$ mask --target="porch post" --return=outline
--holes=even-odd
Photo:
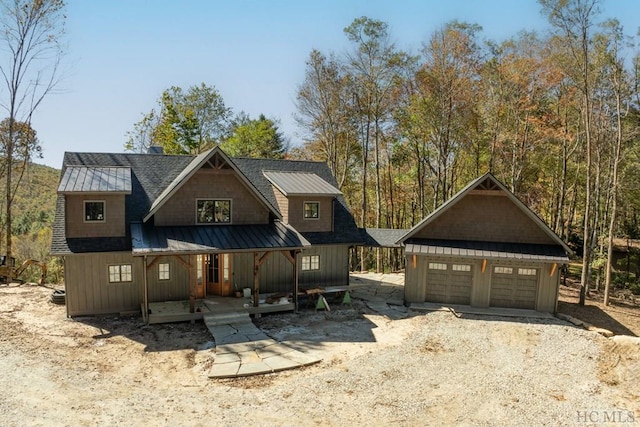
[[[259,253],[254,251],[254,270],[253,297],[254,307],[259,307]]]
[[[291,251],[293,252],[293,256],[294,262],[293,262],[294,284],[294,312],[298,314],[298,302],[299,282],[299,278],[297,264],[297,256],[299,252],[300,251]]]
[[[147,258],[146,254],[143,258],[144,267],[143,270],[143,318],[148,325],[149,322],[149,317],[148,294],[148,287],[147,264]]]

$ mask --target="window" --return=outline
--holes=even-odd
[[[132,268],[131,264],[124,264],[122,265],[111,265],[108,267],[109,277],[109,283],[128,282],[132,282]]]
[[[301,269],[304,271],[315,270],[319,270],[320,268],[319,261],[321,256],[317,255],[310,255],[308,256],[302,256],[302,262]]]
[[[84,202],[84,222],[105,222],[105,201],[94,201],[88,200]]]
[[[169,263],[162,263],[158,264],[158,279],[161,280],[168,280],[170,279],[169,268]]]
[[[304,218],[307,219],[318,219],[319,217],[319,202],[305,202],[304,205]]]
[[[498,266],[494,267],[494,273],[503,274],[512,274],[513,272],[513,268],[509,267],[496,267]]]
[[[466,272],[470,272],[471,270],[471,265],[463,264],[453,264],[452,266],[452,270],[455,271]]]
[[[231,223],[231,200],[227,199],[216,200],[208,199],[199,199],[197,202],[196,223],[200,224],[219,223]]]
[[[536,276],[537,272],[536,269],[528,268],[520,268],[518,269],[518,273],[519,275],[528,276]]]
[[[432,270],[447,270],[447,264],[443,263],[432,263],[430,262],[428,266],[429,269]]]

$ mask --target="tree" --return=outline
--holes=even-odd
[[[585,200],[583,224],[583,262],[579,303],[584,306],[589,280],[589,269],[591,260],[593,232],[591,223],[592,203],[592,158],[593,144],[591,130],[592,107],[591,66],[591,56],[589,51],[591,40],[591,29],[594,17],[599,13],[600,0],[539,0],[539,1],[551,24],[556,27],[564,38],[576,65],[577,74],[569,73],[583,96],[583,112],[586,164]]]
[[[231,126],[231,135],[222,142],[221,146],[228,155],[240,157],[267,158],[282,159],[287,150],[283,134],[279,130],[277,122],[266,118],[262,113],[257,120],[252,120],[246,113],[240,113]]]
[[[6,254],[9,258],[12,254],[12,204],[16,186],[13,181],[13,167],[16,156],[27,160],[31,154],[30,149],[37,145],[35,134],[31,137],[31,120],[34,113],[43,100],[54,88],[59,80],[59,67],[63,52],[62,40],[66,17],[64,13],[65,3],[61,0],[1,0],[0,5],[0,50],[7,53],[0,57],[0,73],[2,77],[3,88],[0,92],[0,107],[6,111],[8,118],[4,121],[3,144],[5,166],[6,214],[5,220]],[[20,147],[28,150],[21,153]]]
[[[373,158],[376,203],[375,210],[375,227],[381,227],[382,212],[381,163],[381,152],[387,140],[387,132],[391,128],[392,96],[392,89],[396,81],[398,70],[407,59],[405,54],[396,50],[395,45],[389,41],[388,25],[384,22],[364,17],[355,19],[344,31],[349,41],[354,44],[353,49],[347,56],[348,70],[354,81],[355,113],[357,118],[361,152],[362,198],[361,226],[366,227],[368,210],[367,191],[370,146],[373,144]],[[381,270],[381,258],[378,250],[377,263],[377,271]]]
[[[304,82],[299,86],[296,101],[297,112],[296,121],[305,132],[305,145],[308,150],[317,154],[317,159],[327,163],[338,183],[338,188],[342,189],[353,172],[353,167],[357,161],[358,148],[356,135],[357,131],[354,125],[353,114],[354,108],[352,79],[347,73],[344,67],[334,55],[326,56],[314,49],[310,54],[307,64]]]
[[[185,92],[182,88],[174,86],[164,91],[158,101],[158,110],[153,109],[142,118],[140,122],[134,124],[133,130],[127,133],[128,141],[125,145],[127,151],[144,152],[152,145],[162,146],[167,154],[197,154],[204,151],[221,142],[228,132],[229,121],[232,111],[226,107],[220,93],[213,87],[203,83],[199,86],[192,86]]]

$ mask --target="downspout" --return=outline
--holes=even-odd
[[[299,306],[298,302],[299,284],[298,261],[298,256],[301,252],[300,250],[296,250],[295,252],[294,250],[294,262],[293,266],[294,274],[294,311],[297,315],[298,313],[298,306]]]
[[[149,319],[148,296],[148,292],[147,269],[147,257],[146,254],[143,258],[143,314],[143,318],[146,324],[149,324]]]

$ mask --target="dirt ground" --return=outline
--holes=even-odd
[[[309,311],[263,317],[256,323],[271,336],[323,359],[320,363],[306,368],[260,376],[226,380],[211,380],[206,376],[215,355],[215,342],[201,322],[145,326],[139,318],[66,318],[64,307],[50,303],[51,289],[29,285],[0,287],[0,359],[4,374],[0,375],[0,426],[97,425],[233,425],[248,423],[263,425],[588,425],[609,422],[640,422],[640,344],[634,341],[615,341],[559,321],[462,317],[446,312],[426,314],[397,309],[382,315],[356,299],[351,306],[329,312]],[[565,289],[562,296],[561,310],[582,318],[594,311],[613,329],[640,335],[638,307],[600,307],[579,311],[574,307],[572,289]]]

